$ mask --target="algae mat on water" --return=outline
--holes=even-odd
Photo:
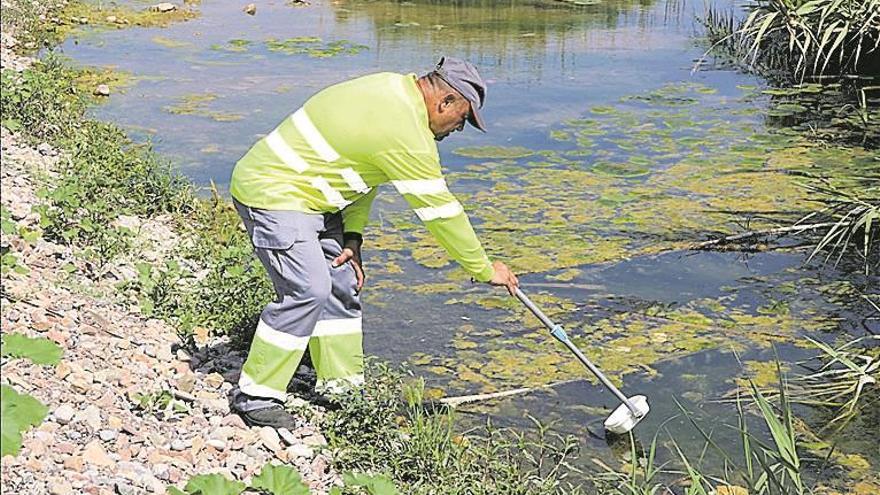
[[[456,153],[476,160],[463,171],[449,174],[450,186],[462,200],[490,254],[509,263],[516,272],[575,281],[579,267],[611,263],[670,250],[712,234],[729,233],[742,229],[732,211],[772,212],[809,207],[809,197],[792,172],[823,174],[842,182],[855,171],[877,166],[873,153],[860,148],[818,147],[790,132],[768,132],[761,119],[762,103],[751,98],[750,88],[738,102],[718,95],[715,89],[689,81],[621,99],[618,103],[585,109],[584,118],[565,121],[551,130],[551,138],[562,145],[558,150],[535,150],[519,147],[467,148]],[[745,349],[764,346],[834,326],[823,314],[830,314],[837,305],[818,289],[804,291],[796,296],[769,287],[760,295],[748,284],[719,297],[685,300],[663,311],[595,310],[584,323],[572,318],[572,309],[584,303],[540,294],[537,301],[570,327],[574,340],[591,344],[586,350],[615,376],[636,370],[653,372],[653,363],[709,348]],[[416,355],[416,360],[430,370],[452,378],[453,389],[491,391],[500,388],[543,384],[584,374],[513,300],[455,289],[465,277],[450,265],[441,249],[407,211],[382,214],[386,227],[370,233],[371,244],[390,260],[390,253],[412,259],[423,267],[444,269],[441,283],[398,286],[399,292],[443,299],[448,304],[461,305],[481,316],[481,331],[462,324],[444,356]],[[748,226],[753,230],[776,225],[755,215]],[[763,304],[746,304],[738,292],[749,293]],[[388,265],[400,272],[399,261]]]

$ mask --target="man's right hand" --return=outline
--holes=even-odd
[[[493,262],[494,274],[488,283],[495,286],[505,286],[510,294],[513,296],[519,284],[516,276],[503,262],[499,261]]]

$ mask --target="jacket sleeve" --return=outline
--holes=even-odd
[[[378,188],[374,187],[372,190],[343,209],[342,211],[344,230],[346,233],[351,232],[362,234],[364,229],[368,222],[371,208],[373,201],[376,196]]]
[[[448,189],[442,174],[437,153],[385,152],[377,155],[377,162],[398,192],[402,194],[413,210],[439,243],[456,262],[478,281],[488,282],[494,274],[494,270],[484,250],[476,236],[469,220],[460,203]]]

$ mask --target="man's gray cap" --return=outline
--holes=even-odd
[[[470,110],[468,118],[468,122],[481,131],[486,131],[484,122],[478,111],[483,105],[486,97],[487,87],[474,65],[464,60],[450,57],[442,57],[433,70],[446,82],[455,89],[470,102]]]

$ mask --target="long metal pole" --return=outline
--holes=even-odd
[[[599,379],[601,383],[617,397],[636,417],[641,417],[640,413],[624,394],[612,383],[607,378],[570,340],[562,327],[556,324],[545,315],[542,310],[535,305],[518,287],[514,295],[551,331],[551,335],[567,346],[586,367]]]

